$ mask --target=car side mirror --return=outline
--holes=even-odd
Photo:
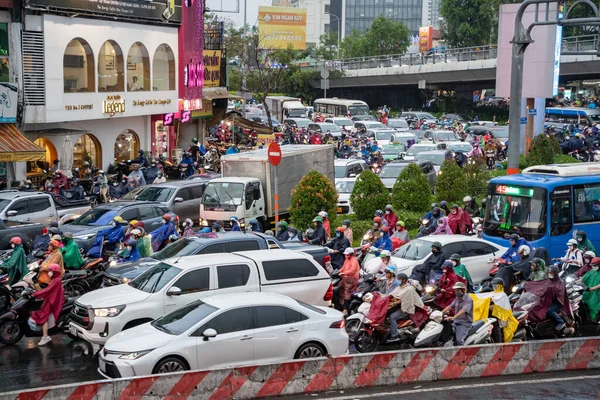
[[[180,296],[182,293],[181,289],[175,286],[173,286],[166,292],[167,296]]]
[[[213,338],[217,336],[217,333],[215,329],[209,328],[204,331],[202,335],[204,339],[204,341],[208,341],[210,339],[208,338]]]
[[[10,217],[12,217],[17,216],[18,212],[14,210],[11,210],[7,212],[7,216]]]
[[[350,174],[349,175],[350,178],[355,178],[356,176],[356,174],[352,173]]]
[[[174,203],[181,203],[183,202],[183,198],[179,197],[177,197],[174,199]]]

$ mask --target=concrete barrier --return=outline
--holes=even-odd
[[[271,396],[317,392],[329,390],[347,390],[376,386],[388,386],[412,382],[522,374],[541,372],[591,369],[600,369],[600,338],[571,339],[490,345],[399,351],[345,356],[341,357],[294,361],[278,364],[253,366],[207,371],[186,372],[144,377],[99,381],[5,393],[0,393],[0,400],[41,400],[58,399],[79,400],[96,399],[100,400],[159,399],[203,399],[212,400],[261,398]]]

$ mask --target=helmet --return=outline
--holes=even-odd
[[[496,277],[497,278],[493,278],[491,282],[493,284],[500,285],[504,286],[504,280],[502,278]]]
[[[48,266],[48,270],[51,271],[56,274],[60,274],[61,272],[61,266],[55,263],[53,264],[51,264]]]
[[[404,221],[399,220],[399,221],[396,222],[396,226],[398,226],[398,225],[403,227],[404,229],[405,225]]]
[[[373,215],[376,217],[382,217],[383,215],[383,211],[381,210],[376,210],[375,214]]]
[[[11,237],[10,243],[18,245],[22,244],[22,239],[18,237],[13,237],[12,239]]]
[[[57,240],[55,241],[60,242],[62,239],[63,238],[59,235],[53,235],[51,238],[51,240]]]
[[[591,264],[593,265],[597,265],[600,264],[600,257],[594,257],[592,260]]]
[[[452,289],[461,289],[466,291],[466,285],[462,282],[457,282],[453,285]]]
[[[440,206],[443,207],[447,206],[447,201],[444,200],[440,202]]]
[[[249,221],[249,225],[258,225],[258,221],[256,219],[252,219]]]
[[[387,232],[385,233],[389,232],[389,228],[387,226],[383,226],[382,228],[381,226],[381,231],[383,232]]]
[[[101,176],[102,174],[103,176],[104,172],[103,170],[99,170],[98,172]]]
[[[113,222],[114,221],[120,224],[123,223],[123,218],[120,216],[116,216],[113,218]]]
[[[484,208],[487,202],[487,199],[485,198],[481,200],[481,203]]]
[[[381,224],[382,220],[382,218],[380,217],[374,217],[373,221],[374,223],[378,223]]]
[[[239,220],[239,218],[238,217],[234,215],[235,216],[231,216],[229,220],[231,221],[235,221],[238,222]]]
[[[136,247],[137,245],[137,241],[135,239],[131,238],[126,242],[127,247],[128,246]]]
[[[396,271],[396,267],[393,265],[389,265],[385,268],[384,272],[387,273],[393,273],[395,276]]]
[[[328,218],[328,213],[324,211],[322,211],[318,213],[319,216],[323,218]]]
[[[54,185],[50,183],[50,184],[47,185],[47,188],[50,189],[54,189],[55,186]]]
[[[443,270],[443,268],[452,269],[454,268],[454,264],[450,261],[444,261],[444,262],[441,267],[442,267]]]
[[[77,178],[74,178],[73,180],[73,184],[79,184],[80,182],[81,181]]]
[[[32,181],[28,179],[25,181],[25,184],[27,184],[31,185],[32,183]]]
[[[350,254],[354,254],[355,252],[353,248],[352,247],[348,247],[344,250],[344,254],[346,255]]]
[[[172,218],[171,215],[167,214],[164,214],[162,218],[166,220],[167,221],[171,221]]]
[[[559,272],[559,270],[558,266],[554,265],[550,265],[548,268],[548,273],[554,273],[556,276]]]
[[[52,227],[48,229],[48,232],[53,235],[55,235],[60,234],[60,233],[59,229],[55,227]]]
[[[577,246],[577,241],[574,239],[570,239],[569,241],[568,239],[567,246],[574,245],[572,246]]]
[[[584,258],[587,257],[592,258],[592,259],[596,257],[596,254],[592,251],[588,251],[584,252],[583,256]]]
[[[542,268],[545,264],[543,260],[537,257],[535,257],[530,260],[530,264],[538,268]]]
[[[391,252],[387,250],[383,250],[380,254],[381,259],[382,258],[387,257],[391,257]]]
[[[442,244],[440,242],[436,241],[432,243],[431,247],[435,247],[441,250],[442,246]]]
[[[210,228],[206,227],[202,229],[198,232],[201,233],[210,233],[211,229],[210,231]]]
[[[134,229],[131,231],[131,235],[140,236],[141,236],[141,232],[140,229]]]
[[[184,220],[184,225],[187,226],[191,227],[193,226],[193,222],[190,218],[186,218],[185,222]]]
[[[342,225],[345,225],[349,227],[351,224],[350,220],[346,220],[348,219],[344,220],[343,219]]]
[[[192,138],[192,142],[194,143],[198,143],[198,139],[196,138]]]
[[[55,248],[59,248],[60,247],[60,243],[59,242],[55,240],[51,240],[49,244]]]
[[[391,204],[389,204],[385,206],[385,210],[388,211],[388,210],[391,211],[393,210],[393,208]]]
[[[139,221],[135,226],[136,228],[140,228],[143,229],[145,225],[143,221]]]
[[[134,228],[139,221],[137,220],[131,220],[129,223],[130,226],[134,226]]]
[[[515,242],[519,240],[519,235],[515,233],[514,233],[509,236],[509,240],[515,241]]]
[[[432,209],[440,206],[436,203],[432,203],[431,206]]]
[[[315,216],[317,217],[313,218],[312,222],[318,222],[322,223],[323,222],[323,218],[320,216]]]
[[[461,258],[459,254],[455,253],[453,253],[450,257],[451,262],[452,260],[460,262],[461,260]]]
[[[397,279],[402,280],[407,280],[409,279],[407,275],[404,273],[401,272],[396,275]]]
[[[336,232],[340,232],[342,233],[346,230],[342,227],[337,227],[336,230]]]
[[[522,253],[526,256],[528,256],[530,254],[530,250],[529,246],[525,245],[521,245],[518,249],[518,253]]]
[[[463,199],[463,203],[470,203],[472,200],[473,199],[469,196],[465,196]]]
[[[281,230],[284,231],[288,229],[289,225],[286,221],[282,221],[280,224]],[[340,229],[339,227],[338,229]]]

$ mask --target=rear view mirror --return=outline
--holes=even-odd
[[[204,331],[202,335],[203,336],[205,341],[207,341],[210,339],[208,338],[213,338],[217,336],[217,332],[214,329],[210,328]]]
[[[11,210],[7,212],[7,216],[10,217],[12,217],[17,216],[18,212],[14,210]]]
[[[182,292],[181,289],[175,286],[173,286],[166,292],[167,296],[177,296],[181,295]]]
[[[177,197],[174,199],[174,203],[181,203],[183,202],[183,198],[179,197]]]

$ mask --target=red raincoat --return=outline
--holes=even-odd
[[[38,311],[32,312],[30,317],[39,325],[42,325],[47,322],[51,313],[54,317],[54,319],[57,323],[64,303],[64,290],[62,284],[61,276],[53,276],[53,278],[49,285],[44,289],[34,292],[32,296],[39,299],[44,299],[41,307]]]
[[[395,231],[395,227],[398,220],[397,216],[394,212],[390,212],[390,214],[384,214],[383,218],[387,223],[387,225],[390,231],[390,236]]]
[[[435,304],[441,308],[445,308],[453,302],[455,298],[455,294],[452,288],[456,282],[460,282],[464,283],[467,287],[467,281],[463,278],[455,273],[453,269],[449,269],[441,276],[438,286],[440,292],[436,295]],[[445,292],[442,291],[443,288]]]
[[[573,316],[565,285],[561,279],[557,277],[555,280],[547,279],[536,281],[527,281],[524,286],[526,292],[534,293],[539,299],[538,303],[529,310],[529,318],[534,322],[540,322],[545,320],[547,312],[555,297],[562,306],[562,311],[571,318]]]
[[[466,212],[462,208],[458,208],[456,215],[451,213],[447,217],[448,221],[448,225],[454,234],[466,234],[468,225],[470,222],[470,218]]]

